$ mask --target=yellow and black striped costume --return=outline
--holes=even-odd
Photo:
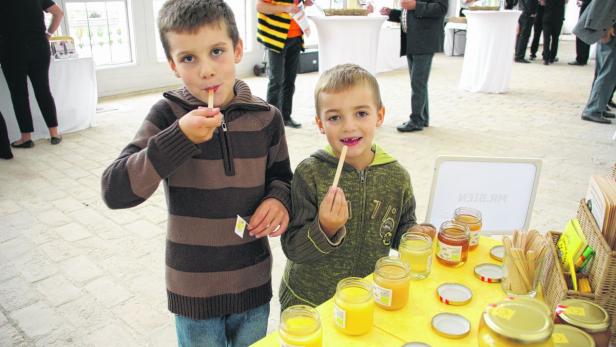
[[[257,12],[258,23],[257,24],[257,41],[263,44],[267,48],[280,53],[284,48],[292,18],[289,13],[283,12],[276,14],[265,14]],[[294,0],[278,0],[276,1],[272,1],[271,4],[278,5],[286,5],[293,4]],[[303,35],[302,37],[302,51],[303,49]]]

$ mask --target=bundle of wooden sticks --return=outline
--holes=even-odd
[[[508,293],[524,295],[535,292],[546,254],[548,250],[545,239],[535,230],[531,230],[526,232],[515,230],[512,238],[508,237],[503,237],[503,242],[505,249],[505,257],[503,260],[503,264],[506,275],[503,279],[503,289]]]

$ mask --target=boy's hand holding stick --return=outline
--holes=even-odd
[[[218,108],[214,108],[214,90],[210,89],[208,92],[208,107],[199,107],[192,111],[181,117],[178,124],[183,133],[187,136],[189,140],[196,144],[199,144],[208,141],[212,138],[216,128],[222,124],[222,117]]]
[[[322,229],[329,237],[334,236],[339,229],[347,222],[349,216],[348,209],[348,205],[343,190],[337,187],[346,155],[347,150],[347,146],[343,146],[339,160],[333,183],[320,205],[319,210],[319,222]]]

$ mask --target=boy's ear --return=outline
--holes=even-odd
[[[180,76],[177,71],[175,62],[171,59],[167,59],[168,63],[171,69],[174,73],[177,78],[180,78]]]
[[[383,105],[378,111],[377,114],[377,124],[376,122],[377,127],[380,127],[383,123],[384,119],[385,109]]]
[[[240,63],[241,60],[243,56],[243,42],[241,38],[239,38],[237,43],[234,49],[234,53],[235,61],[236,64]]]
[[[322,120],[321,119],[318,114],[316,115],[315,116],[315,120],[320,132],[320,133],[324,134],[325,133]]]

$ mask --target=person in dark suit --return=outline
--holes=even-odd
[[[572,65],[582,66],[587,64],[589,58],[589,54],[590,46],[583,41],[576,37],[576,59],[567,64]],[[591,2],[591,0],[577,0],[577,4],[580,8],[579,16],[581,17],[583,13]]]
[[[9,159],[13,158],[13,155],[10,146],[10,142],[8,137],[7,128],[5,121],[1,113],[0,114],[0,158],[3,159]]]
[[[518,4],[519,8],[522,12],[518,21],[519,25],[519,29],[516,40],[515,53],[514,61],[521,63],[530,63],[530,61],[524,58],[530,36],[531,28],[533,27],[534,17],[536,16],[537,0],[521,0]]]
[[[420,131],[429,125],[428,81],[434,53],[443,51],[444,31],[444,17],[447,12],[448,6],[448,0],[401,0],[400,4],[403,9],[399,10],[383,7],[380,12],[388,17],[388,21],[401,22],[401,46],[400,55],[406,55],[410,74],[411,86],[411,113],[410,120],[397,127],[397,131],[404,132]]]
[[[543,27],[543,61],[544,65],[554,64],[557,61],[557,57],[559,38],[564,19],[565,5],[565,0],[541,0],[544,4]]]
[[[19,1],[7,1],[3,4],[4,14],[0,23],[0,61],[2,70],[6,79],[13,106],[21,134],[21,139],[13,143],[11,147],[22,148],[30,148],[35,145],[30,136],[34,129],[28,94],[27,79],[30,79],[36,99],[49,131],[52,144],[59,144],[61,140],[58,130],[58,124],[55,103],[49,84],[49,71],[51,59],[49,39],[59,26],[64,14],[60,7],[51,0],[21,0]],[[43,11],[52,14],[52,19],[48,28],[45,27]]]
[[[538,50],[539,43],[543,28],[543,20],[544,6],[539,2],[536,9],[536,14],[534,18],[533,31],[533,37],[530,50],[530,60],[534,60],[536,58],[536,54]]]

